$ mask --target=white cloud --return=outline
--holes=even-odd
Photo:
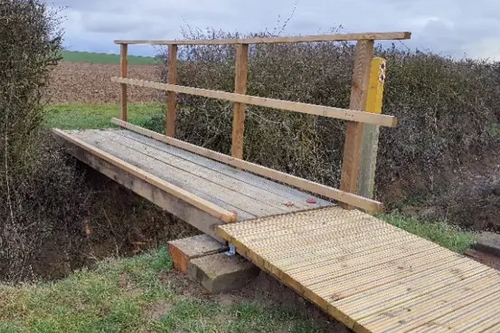
[[[464,50],[470,57],[487,59],[493,61],[500,61],[500,37],[498,38],[492,38],[482,39],[476,42],[472,42],[467,44],[463,47]]]
[[[203,29],[208,27],[244,33],[272,30],[277,26],[278,18],[283,22],[290,16],[295,7],[295,12],[284,33],[289,34],[313,34],[327,31],[341,25],[349,32],[388,31],[409,31],[413,33],[412,40],[404,43],[413,48],[429,49],[435,52],[458,56],[463,56],[465,51],[471,57],[498,57],[500,34],[500,2],[496,0],[479,0],[475,1],[457,0],[381,0],[376,2],[371,0],[257,0],[247,1],[225,0],[86,0],[52,0],[55,6],[66,6],[63,14],[68,18],[64,24],[66,44],[69,48],[76,50],[91,50],[99,52],[115,52],[119,49],[111,42],[115,39],[171,39],[182,38],[181,27],[188,25]],[[131,53],[152,53],[154,49],[143,47],[131,48]]]

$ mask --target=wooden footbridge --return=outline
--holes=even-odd
[[[382,203],[356,194],[363,146],[363,137],[367,128],[381,126],[396,127],[396,118],[367,111],[370,71],[375,40],[408,39],[410,33],[368,33],[318,36],[195,41],[116,41],[122,49],[122,77],[111,79],[122,86],[122,118],[111,120],[119,129],[71,131],[53,130],[76,157],[102,173],[220,241],[232,244],[240,254],[271,274],[356,332],[500,332],[500,272],[494,270],[388,224],[367,213],[382,210]],[[242,160],[245,105],[255,105],[347,120],[347,127],[340,189],[335,189]],[[350,109],[345,109],[270,99],[246,95],[248,44],[261,43],[316,42],[357,40]],[[176,93],[228,100],[234,102],[232,157],[175,139]],[[237,44],[237,57],[235,93],[216,91],[177,85],[176,55],[178,46],[193,44]],[[168,99],[166,136],[127,123],[127,84],[168,91]],[[127,48],[129,44],[148,44],[169,45],[169,83],[161,83],[127,78]]]

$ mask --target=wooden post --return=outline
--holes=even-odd
[[[369,124],[364,125],[359,182],[359,195],[372,199],[374,195],[375,173],[378,148],[380,126]],[[366,111],[371,113],[382,114],[383,93],[386,74],[386,60],[382,58],[377,57],[372,60],[370,74],[369,87],[367,100]]]
[[[121,44],[121,77],[126,78],[128,74],[128,44]],[[121,118],[123,121],[127,121],[127,101],[128,103],[127,94],[127,84],[121,84]]]
[[[348,122],[346,130],[340,189],[344,191],[356,194],[357,190],[363,134],[363,123],[357,122]],[[362,40],[357,42],[351,91],[350,104],[349,108],[353,110],[365,110],[367,101],[369,82],[371,59],[373,58],[374,44],[374,40]],[[341,207],[347,209],[354,209],[350,205],[339,203]]]
[[[243,157],[243,148],[245,112],[246,104],[236,102],[234,106],[232,139],[231,156],[242,160]],[[248,44],[237,44],[236,49],[236,58],[235,81],[235,93],[242,94],[246,94],[247,90],[248,66],[248,51],[249,49]]]
[[[168,106],[167,104],[166,125],[166,135],[170,137],[175,137],[176,129],[177,96],[176,92],[169,91],[167,94],[167,98]],[[177,53],[178,47],[174,44],[169,45],[168,54],[168,84],[177,84]]]

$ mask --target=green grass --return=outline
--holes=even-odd
[[[111,117],[120,118],[120,105],[89,105],[69,104],[67,105],[50,105],[46,106],[47,114],[45,120],[44,125],[51,128],[70,129],[97,129],[109,127],[113,127],[110,122]],[[163,113],[162,108],[163,106],[159,104],[132,104],[128,106],[128,121],[135,124],[140,125],[151,119],[152,115],[157,115]]]
[[[464,231],[459,228],[443,222],[433,222],[435,223],[424,222],[408,217],[398,213],[394,213],[390,214],[384,214],[377,217],[391,224],[416,235],[436,243],[442,246],[458,253],[463,253],[475,243],[477,238],[476,234]]]
[[[173,267],[165,247],[147,254],[125,259],[109,259],[101,262],[95,270],[84,270],[77,271],[67,278],[58,282],[16,286],[0,286],[0,333],[20,333],[35,332],[39,333],[74,332],[88,333],[101,332],[229,332],[233,333],[244,332],[322,332],[322,328],[316,323],[299,314],[276,308],[268,308],[258,304],[242,300],[231,306],[224,306],[213,300],[202,300],[177,294],[163,275]]]
[[[93,53],[89,52],[67,51],[63,51],[63,60],[69,62],[82,62],[89,63],[112,64],[120,64],[120,55],[116,54]],[[154,57],[132,56],[128,56],[128,63],[132,65],[147,65],[156,63]]]

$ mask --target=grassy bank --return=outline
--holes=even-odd
[[[116,54],[93,53],[89,52],[69,51],[63,51],[63,61],[72,62],[80,62],[100,64],[120,64],[120,55]],[[154,64],[155,59],[151,57],[135,56],[128,56],[128,63],[131,65],[147,65]]]
[[[403,215],[398,213],[393,213],[389,214],[383,214],[377,217],[395,226],[421,237],[436,243],[455,252],[462,254],[474,244],[476,240],[476,234],[462,230],[457,227],[448,224],[444,222],[435,222],[431,223],[427,222],[423,222]]]
[[[187,296],[173,288],[167,276],[172,267],[171,260],[165,249],[161,247],[158,251],[128,259],[111,259],[101,262],[95,271],[81,270],[56,283],[44,283],[14,287],[0,287],[0,332],[7,333],[35,332],[39,333],[60,332],[211,332],[323,332],[322,328],[316,323],[299,314],[279,308],[269,308],[247,300],[239,300],[234,304],[223,304],[215,299]]]
[[[63,105],[48,105],[46,108],[47,113],[45,122],[45,126],[53,128],[70,129],[95,129],[111,127],[110,119],[114,117],[120,118],[120,106],[116,104],[90,105],[80,104],[71,104]],[[128,110],[129,121],[135,124],[141,124],[150,119],[153,115],[162,113],[162,105],[158,104],[130,104]]]

